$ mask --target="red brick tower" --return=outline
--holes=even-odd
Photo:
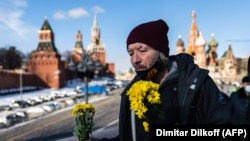
[[[115,64],[113,63],[107,63],[106,60],[106,48],[104,44],[102,43],[101,38],[100,28],[98,24],[97,17],[97,12],[95,12],[94,15],[93,23],[91,31],[91,41],[89,45],[88,45],[86,50],[89,52],[91,52],[91,58],[95,61],[100,61],[100,62],[105,69],[103,70],[106,72],[102,72],[104,75],[113,77],[115,73]]]
[[[39,83],[38,85],[42,87],[57,88],[59,88],[63,86],[65,82],[65,77],[64,72],[65,74],[64,66],[64,62],[60,59],[61,57],[56,48],[54,42],[54,34],[52,29],[47,19],[45,19],[43,24],[41,30],[38,31],[39,38],[39,42],[36,50],[33,51],[28,62],[28,68],[29,72],[36,74],[39,79],[40,77],[41,82],[37,82]]]

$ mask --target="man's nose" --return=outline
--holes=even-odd
[[[140,56],[136,53],[134,53],[131,59],[131,60],[133,64],[137,64],[141,62],[141,60]]]

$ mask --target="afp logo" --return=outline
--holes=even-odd
[[[222,130],[222,134],[223,138],[230,137],[241,137],[246,138],[247,134],[247,133],[246,129],[240,129],[235,128],[231,129],[224,129]]]

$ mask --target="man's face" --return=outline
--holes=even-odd
[[[243,87],[250,86],[250,82],[243,82]]]
[[[148,69],[153,66],[156,61],[157,61],[159,54],[160,53],[151,47],[145,44],[141,43],[133,43],[128,46],[128,52],[130,56],[130,60],[132,65],[135,69],[135,71],[140,71]]]
[[[243,86],[247,95],[249,95],[250,93],[250,82],[243,82]]]

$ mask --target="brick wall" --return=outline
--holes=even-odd
[[[0,70],[0,90],[5,89],[21,88],[20,87],[20,73],[15,71],[7,70]],[[21,76],[22,78],[22,85],[23,87],[28,86],[37,86],[38,82],[40,81],[34,74],[28,73],[23,72]]]

